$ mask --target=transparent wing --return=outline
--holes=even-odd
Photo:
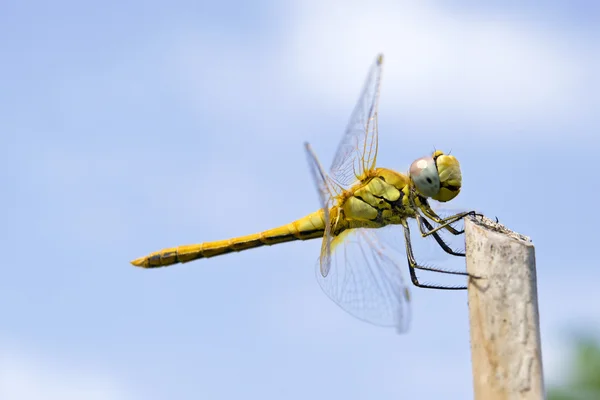
[[[323,211],[324,217],[325,229],[320,256],[320,260],[319,264],[320,274],[324,277],[328,275],[330,267],[330,256],[331,252],[330,247],[333,239],[331,230],[332,226],[331,221],[331,210],[335,210],[334,205],[334,200],[333,191],[331,187],[329,179],[313,151],[309,143],[305,143],[305,148],[311,174],[316,186],[319,197],[320,205]]]
[[[326,277],[317,271],[317,279],[324,292],[343,309],[352,315],[362,320],[381,326],[395,326],[399,332],[407,331],[410,319],[410,295],[409,290],[402,277],[401,268],[406,267],[406,261],[398,262],[403,258],[394,258],[391,249],[385,248],[383,242],[378,237],[378,229],[356,229],[345,231],[334,239],[331,245],[331,251],[330,259],[331,269]]]
[[[380,82],[383,59],[383,55],[378,55],[375,62],[372,66],[360,97],[352,113],[344,135],[337,149],[330,171],[330,178],[345,190],[362,175],[375,167],[378,145],[377,113],[380,88]]]

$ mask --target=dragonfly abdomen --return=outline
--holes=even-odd
[[[323,237],[324,231],[324,220],[323,211],[320,210],[291,223],[259,233],[218,241],[187,245],[164,249],[132,261],[133,265],[145,268],[154,268],[167,266],[179,263],[184,263],[202,258],[206,258],[268,245],[272,245],[297,240],[306,240]]]

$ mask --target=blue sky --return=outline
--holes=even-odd
[[[381,51],[386,57],[380,108],[380,166],[405,171],[412,160],[437,148],[451,150],[461,161],[465,186],[454,206],[482,210],[535,240],[544,362],[548,382],[558,382],[564,370],[565,334],[580,327],[598,332],[600,294],[594,204],[597,197],[595,148],[600,144],[599,9],[593,2],[548,3],[544,8],[491,2],[476,7],[468,2],[371,1],[307,1],[275,2],[171,2],[104,2],[101,6],[74,2],[5,2],[0,8],[0,85],[0,144],[4,150],[0,173],[6,193],[0,200],[4,214],[2,278],[0,282],[0,396],[4,399],[221,399],[254,396],[265,398],[472,398],[466,294],[412,289],[412,329],[404,336],[360,322],[343,312],[322,293],[313,275],[319,241],[274,246],[154,271],[132,268],[128,261],[163,247],[225,238],[266,229],[296,219],[319,207],[301,144],[309,140],[324,164],[329,164],[374,56]]]

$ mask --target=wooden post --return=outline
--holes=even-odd
[[[545,398],[541,351],[534,248],[529,238],[511,231],[499,224],[484,217],[465,218],[466,261],[468,273],[481,279],[470,279],[468,291],[474,392],[474,400],[536,400]]]

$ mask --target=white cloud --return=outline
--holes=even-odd
[[[235,118],[246,120],[252,115],[263,115],[259,120],[272,121],[282,111],[298,107],[350,113],[369,66],[377,53],[384,52],[386,59],[381,107],[387,119],[398,116],[404,121],[414,118],[420,121],[449,124],[486,125],[486,131],[523,136],[523,130],[537,127],[539,131],[555,128],[553,135],[574,134],[585,135],[589,130],[573,128],[575,124],[591,119],[594,91],[589,84],[594,68],[594,41],[583,33],[568,32],[550,21],[542,23],[526,17],[489,11],[468,12],[442,7],[431,2],[401,2],[382,0],[369,3],[333,0],[324,2],[310,1],[294,2],[292,8],[279,15],[286,21],[285,28],[272,34],[279,40],[268,43],[260,35],[242,40],[221,34],[217,43],[207,31],[181,31],[173,39],[170,71],[174,83],[191,102],[206,112],[207,108],[230,115],[235,110]]]
[[[557,119],[571,119],[585,100],[583,94],[587,68],[591,68],[592,60],[570,48],[568,33],[542,27],[534,21],[505,16],[455,12],[428,2],[374,2],[344,1],[312,2],[298,2],[293,14],[301,16],[291,23],[294,31],[285,47],[298,76],[297,83],[318,91],[323,101],[347,106],[349,99],[357,96],[359,85],[376,53],[384,52],[386,56],[383,102],[390,109],[390,103],[403,116],[441,114],[474,122],[481,121],[507,124],[548,121],[555,125]]]
[[[134,398],[116,379],[108,374],[81,365],[69,364],[63,360],[42,357],[17,350],[13,347],[2,345],[2,356],[0,360],[0,398],[4,400],[78,400],[82,399],[93,400],[122,400]]]

